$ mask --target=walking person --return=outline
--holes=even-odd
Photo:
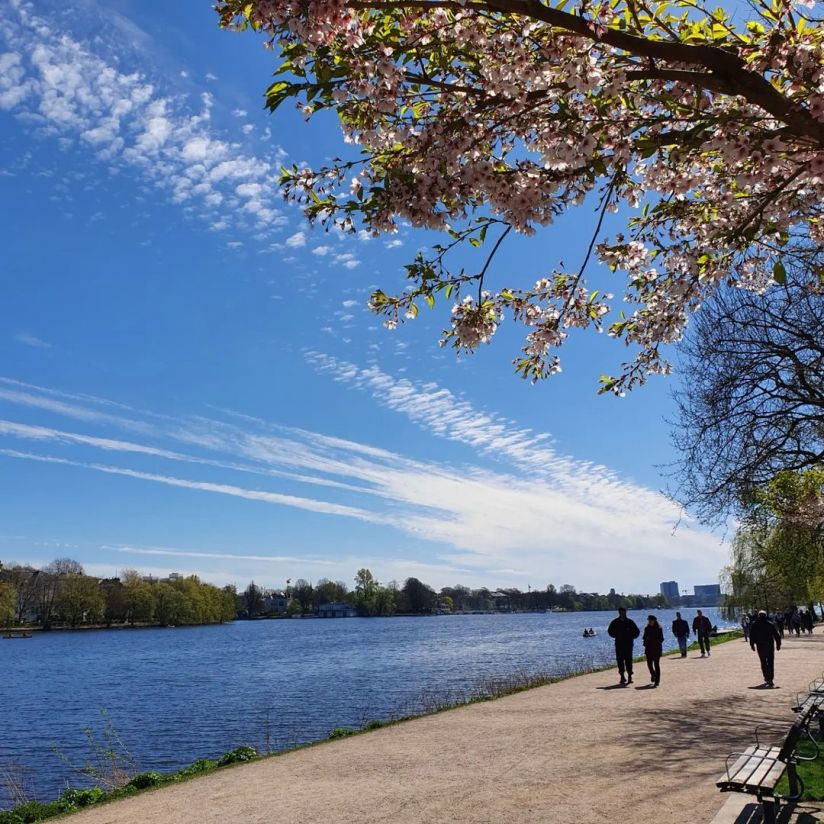
[[[676,612],[676,618],[672,623],[672,633],[677,640],[682,659],[687,657],[687,651],[688,639],[690,632],[689,625],[687,621],[683,619],[680,612]]]
[[[657,687],[660,683],[660,660],[662,655],[663,643],[663,631],[655,615],[649,615],[647,624],[644,629],[643,640],[647,664],[650,673],[652,686]]]
[[[808,608],[802,615],[802,621],[804,630],[811,635],[813,631],[813,617],[811,612]]]
[[[608,627],[608,635],[614,639],[616,659],[619,672],[621,685],[633,683],[632,677],[633,673],[633,644],[635,639],[639,637],[640,631],[635,622],[627,617],[625,607],[618,607],[618,617],[612,620]]]
[[[692,626],[693,632],[696,634],[701,652],[701,657],[710,656],[710,634],[712,630],[712,626],[708,617],[702,614],[702,610],[698,609],[697,614],[693,621]]]
[[[749,638],[750,618],[748,614],[744,613],[741,619],[741,624],[745,642],[749,643]]]
[[[752,650],[758,652],[765,685],[769,687],[774,687],[774,668],[775,652],[781,648],[781,637],[774,623],[769,620],[765,611],[761,610],[750,628],[750,645]]]

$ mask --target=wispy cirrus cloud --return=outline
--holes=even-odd
[[[671,534],[678,512],[664,497],[600,467],[555,454],[549,436],[518,429],[511,421],[478,411],[446,390],[430,384],[422,386],[330,359],[322,364],[351,385],[374,393],[377,400],[446,437],[472,446],[474,454],[495,454],[496,462],[449,463],[419,460],[385,448],[224,411],[221,417],[176,418],[133,410],[104,400],[0,382],[0,404],[77,421],[88,427],[129,432],[129,440],[102,431],[92,434],[8,419],[0,421],[0,439],[52,445],[48,454],[4,446],[1,456],[48,465],[74,467],[123,479],[278,507],[365,525],[431,543],[433,557],[426,562],[446,570],[471,570],[475,579],[523,582],[541,574],[580,582],[584,573],[594,586],[610,581],[649,579],[650,574],[668,576],[673,564],[688,563],[714,578],[724,556],[716,535],[688,527]],[[386,568],[425,561],[382,557]],[[252,472],[266,487],[251,487],[240,480]],[[109,458],[103,463],[94,456],[102,452]]]
[[[46,349],[51,348],[51,344],[36,336],[29,333],[22,332],[14,335],[13,339],[18,343],[34,348]]]
[[[38,5],[22,0],[9,0],[0,39],[0,108],[23,120],[36,133],[87,147],[103,164],[134,169],[142,179],[165,191],[168,197],[219,230],[227,228],[255,230],[283,226],[288,220],[275,204],[280,198],[275,181],[284,154],[277,146],[264,153],[250,152],[245,145],[222,134],[212,122],[213,95],[203,90],[195,111],[182,95],[162,90],[141,70],[124,70],[117,59],[101,56],[59,24],[43,15]],[[222,219],[213,218],[218,208]]]

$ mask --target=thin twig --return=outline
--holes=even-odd
[[[478,304],[480,305],[482,301],[482,291],[484,282],[484,278],[488,268],[498,249],[505,238],[512,228],[511,223],[502,233],[495,244],[482,269],[478,276]]]

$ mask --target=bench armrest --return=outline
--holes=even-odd
[[[787,727],[785,723],[779,722],[766,722],[759,725],[755,729],[756,747],[762,747],[759,735],[761,730],[768,731],[770,727],[778,734],[777,738],[782,739],[786,733]],[[776,744],[776,739],[771,739],[772,744]]]

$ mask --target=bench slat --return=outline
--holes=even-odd
[[[768,748],[752,746],[746,750],[720,779],[716,782],[719,787],[728,789],[739,788],[749,792],[758,792],[762,789],[772,789],[778,781],[786,768],[786,764],[777,760],[780,749],[776,747]]]

